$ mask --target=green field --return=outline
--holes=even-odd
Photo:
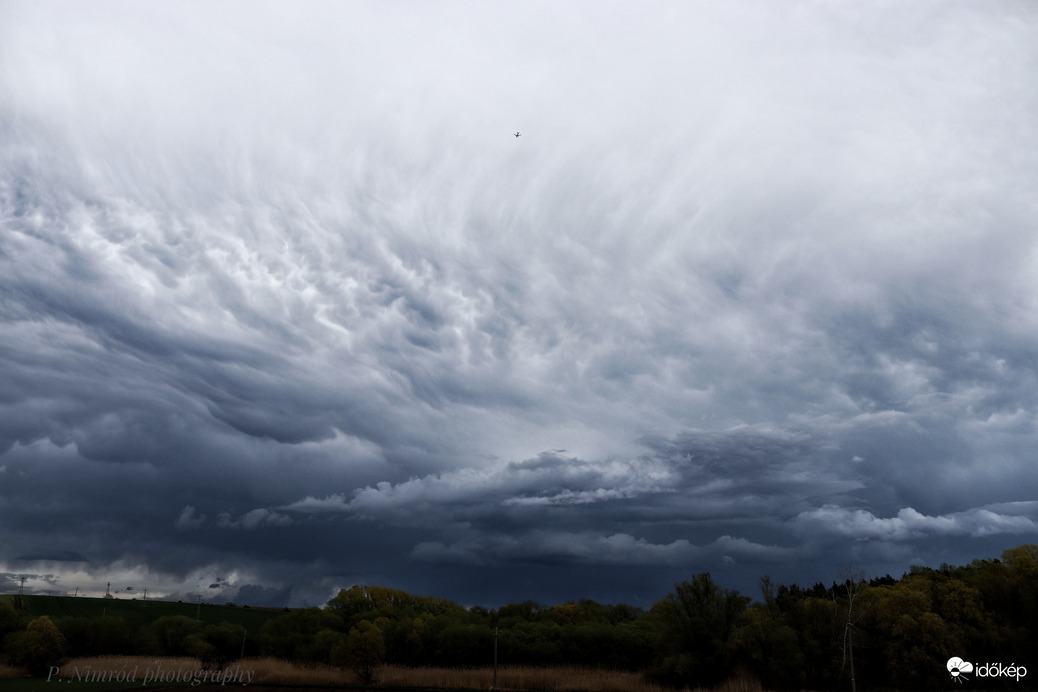
[[[48,616],[54,619],[68,617],[114,617],[147,623],[166,616],[185,616],[209,624],[218,624],[224,622],[240,625],[253,632],[258,631],[263,624],[286,613],[281,609],[252,608],[239,606],[171,602],[156,600],[147,600],[34,595],[5,595],[0,597],[7,600],[20,612],[32,617]]]

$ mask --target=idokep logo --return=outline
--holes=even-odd
[[[964,661],[958,657],[952,657],[947,662],[947,668],[951,676],[953,681],[961,682],[969,679],[964,674],[973,672],[973,667],[972,663]]]
[[[975,665],[958,657],[953,657],[948,660],[946,665],[953,681],[960,683],[969,679],[965,674],[974,672],[976,677],[985,678],[995,678],[1000,677],[1015,678],[1017,682],[1028,673],[1026,667],[1013,664],[1006,666],[1000,663],[987,663]]]

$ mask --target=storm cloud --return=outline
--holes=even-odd
[[[1038,537],[1034,450],[1038,448],[1038,82],[1038,11],[1031,3],[773,3],[729,3],[291,3],[3,3],[0,26],[0,578],[39,591],[101,593],[108,581],[162,595],[298,606],[324,603],[340,587],[369,582],[481,604],[588,597],[648,605],[692,573],[711,571],[719,582],[752,594],[758,577],[811,583],[830,580],[851,563],[874,575],[989,556]]]

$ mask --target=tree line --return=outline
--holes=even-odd
[[[489,665],[495,638],[501,663],[546,666],[565,664],[642,671],[650,679],[676,688],[716,686],[737,672],[753,675],[769,690],[945,689],[953,682],[945,664],[953,655],[975,663],[998,662],[1038,670],[1038,545],[1025,545],[1005,551],[999,559],[976,560],[965,566],[915,567],[898,579],[847,573],[830,585],[780,585],[763,576],[758,601],[716,584],[708,573],[693,575],[648,609],[583,600],[550,606],[528,601],[491,609],[463,606],[443,598],[420,596],[381,586],[356,586],[342,590],[323,607],[297,610],[270,620],[256,633],[232,623],[208,624],[183,616],[163,617],[149,623],[126,618],[26,618],[7,604],[0,604],[0,656],[9,663],[43,673],[60,658],[113,654],[138,654],[198,657],[204,664],[221,665],[243,656],[269,656],[301,663],[332,665],[352,669],[366,681],[374,680],[380,665],[479,667]],[[1016,680],[984,680],[987,689]]]

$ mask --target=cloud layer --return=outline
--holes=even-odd
[[[1033,491],[1038,327],[1038,153],[1036,11],[1026,3],[881,5],[609,3],[498,7],[464,2],[414,7],[355,4],[10,4],[0,11],[0,572],[38,577],[37,589],[97,588],[115,574],[158,592],[315,604],[349,583],[375,582],[477,603],[578,598],[650,602],[692,572],[708,571],[748,592],[764,572],[782,580],[825,581],[851,561],[877,573],[995,554],[1038,535]]]

